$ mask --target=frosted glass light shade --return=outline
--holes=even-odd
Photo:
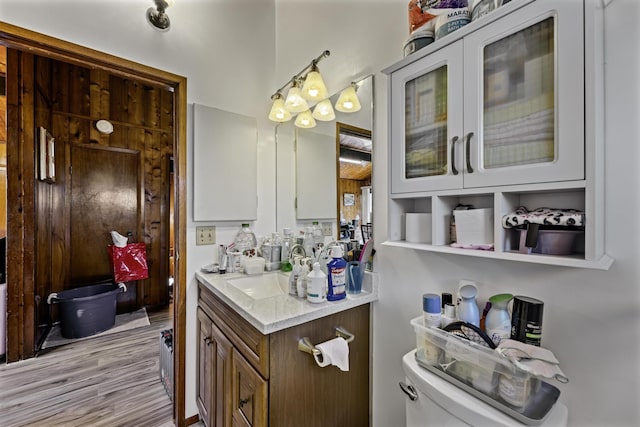
[[[330,121],[335,119],[335,113],[333,109],[332,105],[329,99],[325,99],[317,104],[313,110],[312,117],[320,121]]]
[[[301,89],[294,83],[290,89],[287,95],[286,99],[284,103],[284,108],[292,113],[298,113],[303,112],[309,109],[308,105],[305,99],[301,95]]]
[[[315,101],[319,101],[324,99],[328,97],[328,92],[325,84],[322,77],[318,71],[312,71],[307,74],[302,89],[302,95],[305,99]]]
[[[335,107],[338,111],[347,113],[359,111],[361,109],[361,105],[359,100],[357,96],[355,88],[352,85],[342,91],[336,103]]]
[[[295,124],[297,127],[304,128],[312,128],[316,126],[316,123],[312,115],[310,110],[306,110],[306,111],[301,113],[296,117]]]
[[[285,122],[291,120],[292,117],[290,112],[285,109],[283,100],[281,97],[277,97],[274,101],[271,108],[269,115],[269,119],[275,122]]]

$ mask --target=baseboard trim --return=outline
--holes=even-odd
[[[200,421],[199,415],[197,414],[185,419],[185,425],[188,426],[195,424]]]

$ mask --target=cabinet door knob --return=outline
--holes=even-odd
[[[455,143],[459,140],[458,136],[454,136],[451,141],[450,155],[451,159],[451,166],[452,174],[454,175],[458,175],[458,170],[456,169],[455,162]]]
[[[239,401],[240,408],[241,408],[246,404],[248,403],[249,399],[242,399],[242,397]]]
[[[470,141],[474,134],[471,132],[467,134],[466,141],[466,156],[467,172],[469,173],[473,173],[474,171],[471,165],[470,146]]]
[[[206,344],[208,347],[212,342],[211,337],[205,337],[203,340]]]

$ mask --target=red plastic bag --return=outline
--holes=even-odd
[[[148,278],[148,271],[146,255],[146,247],[144,243],[131,243],[123,247],[119,247],[112,245],[107,246],[111,262],[114,279],[116,283],[126,282],[145,279]]]

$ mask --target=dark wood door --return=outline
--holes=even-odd
[[[212,341],[212,335],[211,328],[212,322],[204,312],[198,308],[197,313],[197,365],[196,388],[196,402],[202,419],[206,427],[212,426],[211,413],[211,408],[213,389],[213,376],[211,371],[211,367],[213,358],[211,345]]]
[[[110,262],[107,251],[107,245],[113,243],[110,233],[113,229],[123,235],[130,233],[129,242],[141,241],[139,234],[142,210],[141,202],[140,157],[139,153],[129,150],[102,148],[92,148],[71,145],[70,188],[70,244],[69,248],[70,270],[69,279],[74,284],[82,284],[112,278]],[[123,312],[138,308],[136,297],[136,287],[130,284],[126,293],[120,295],[118,299],[118,311]]]

